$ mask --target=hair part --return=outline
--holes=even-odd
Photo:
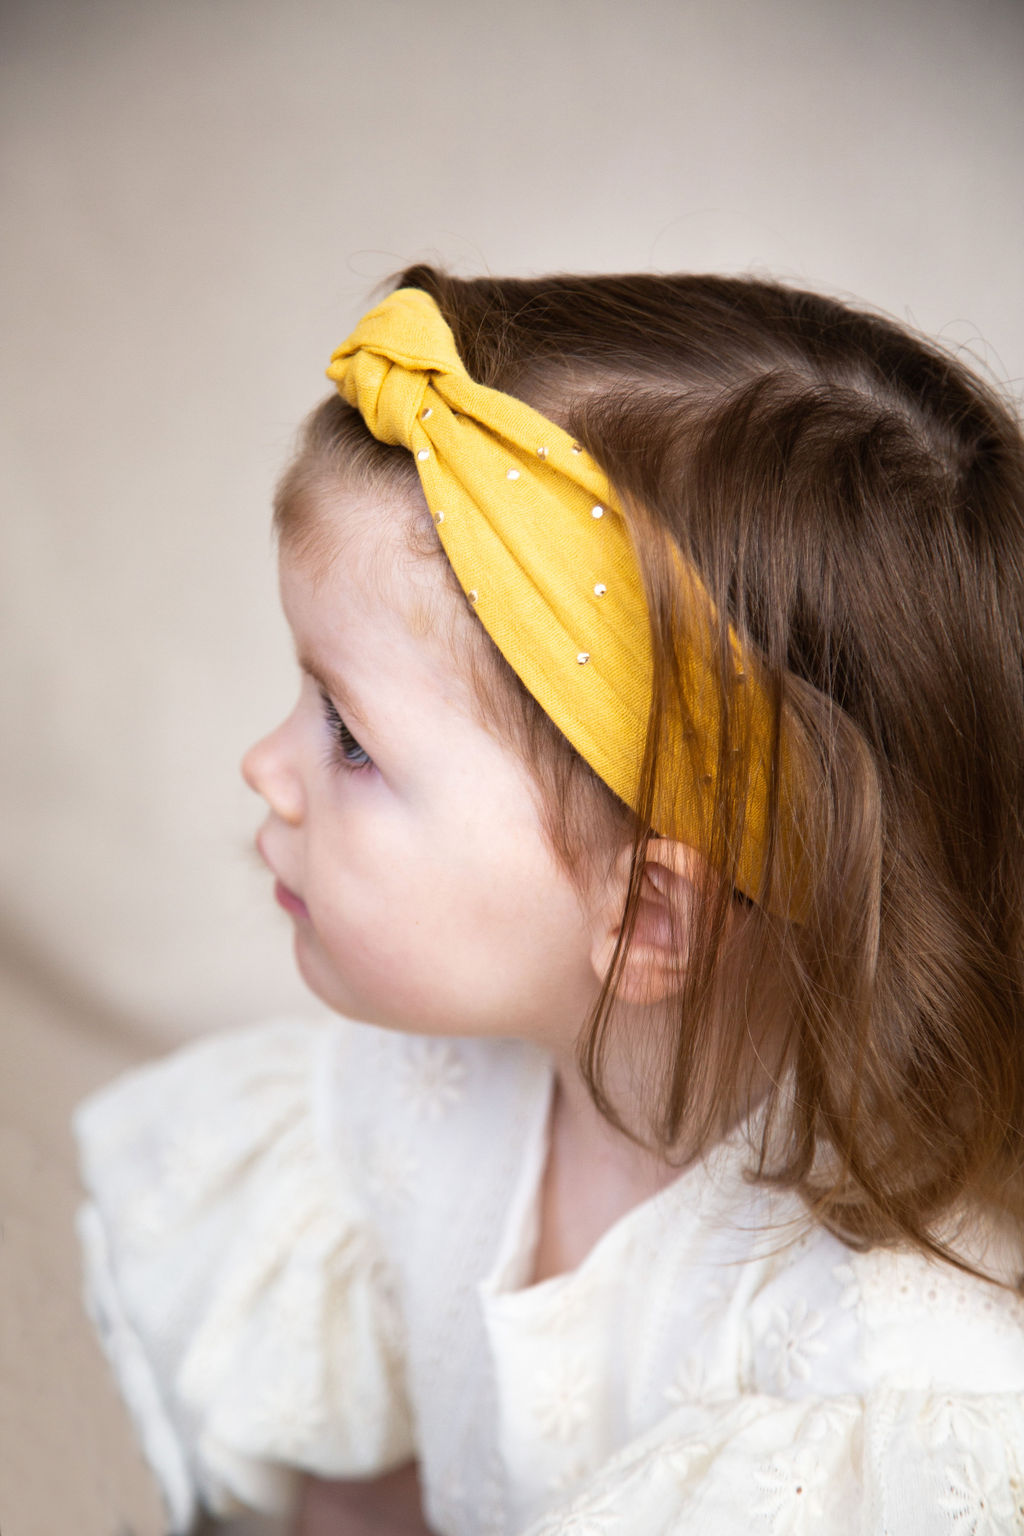
[[[528,401],[582,441],[610,479],[630,526],[649,609],[655,677],[640,805],[625,808],[568,745],[468,612],[431,527],[410,519],[406,546],[448,570],[453,648],[470,671],[483,718],[534,772],[551,846],[574,873],[605,866],[631,845],[632,867],[619,947],[580,1047],[580,1062],[598,1107],[620,1124],[604,1087],[604,1062],[659,789],[680,764],[665,748],[665,721],[687,715],[678,657],[678,593],[667,542],[694,564],[719,616],[717,681],[724,725],[706,881],[692,906],[674,1031],[651,1115],[651,1136],[667,1153],[700,1151],[720,1134],[719,1107],[739,1094],[763,995],[785,996],[785,1068],[766,1103],[756,1176],[798,1191],[816,1218],[852,1244],[906,1243],[970,1268],[949,1237],[949,1220],[972,1205],[1024,1220],[1024,447],[1018,422],[994,392],[937,347],[885,319],[767,281],[699,276],[460,280],[416,266],[398,280],[434,296],[474,379]],[[808,913],[799,923],[774,916],[768,899],[744,906],[743,977],[727,967],[747,764],[730,698],[729,625],[757,654],[772,707],[774,765],[762,894],[776,888],[793,810],[781,803],[781,754],[798,741],[817,857]],[[410,454],[375,442],[354,411],[334,396],[314,412],[276,498],[275,522],[284,543],[316,562],[329,553],[315,501],[341,475],[389,496],[417,485]],[[733,1011],[722,1036],[722,997]]]

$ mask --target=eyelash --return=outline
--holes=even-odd
[[[321,688],[320,697],[326,722],[330,730],[332,738],[331,763],[356,773],[373,765],[368,753],[360,745],[342,718],[330,697]]]

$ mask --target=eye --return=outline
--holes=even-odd
[[[321,688],[320,697],[325,718],[332,737],[331,761],[352,770],[358,770],[372,765],[372,761],[367,753],[361,746],[344,721],[330,697]]]

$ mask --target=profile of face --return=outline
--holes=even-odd
[[[525,765],[475,718],[470,688],[431,616],[452,600],[434,563],[415,559],[402,548],[400,529],[409,509],[342,484],[326,515],[335,553],[325,567],[284,547],[280,562],[281,597],[302,673],[298,701],[286,719],[246,754],[242,773],[268,807],[256,844],[276,881],[276,898],[293,919],[296,961],[308,986],[331,1007],[352,1018],[423,1033],[506,1035],[561,1047],[573,1041],[596,996],[595,918],[545,839],[535,785]]]

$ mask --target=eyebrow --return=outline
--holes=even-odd
[[[352,696],[339,677],[321,666],[306,652],[299,652],[297,658],[300,670],[309,677],[339,706],[346,721],[364,729],[368,726],[365,714],[359,708]]]

